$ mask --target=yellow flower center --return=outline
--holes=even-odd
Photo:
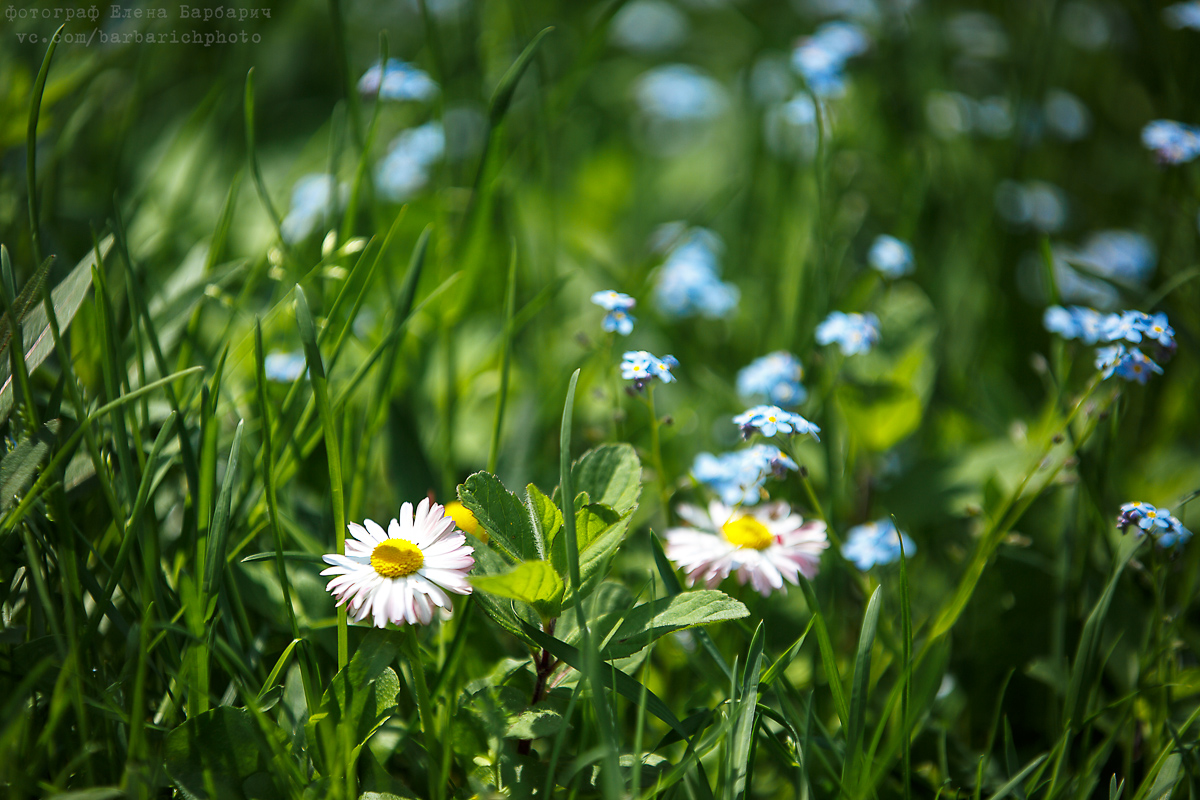
[[[389,539],[375,547],[370,558],[370,563],[373,569],[380,575],[386,578],[396,578],[408,576],[416,572],[423,566],[424,556],[420,548],[408,540],[400,539]]]
[[[771,533],[765,526],[752,516],[743,516],[726,522],[720,530],[727,541],[739,547],[761,550],[765,549],[771,545],[774,539]]]
[[[776,416],[772,415],[771,415],[767,417],[768,421],[774,424],[777,420]]]

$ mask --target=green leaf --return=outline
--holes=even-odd
[[[469,580],[475,587],[492,594],[530,604],[545,621],[557,617],[560,610],[565,587],[562,579],[550,564],[544,561],[527,561],[520,564],[514,569],[501,575],[473,577]]]
[[[601,657],[605,660],[620,658],[634,654],[661,637],[673,632],[691,627],[744,618],[750,613],[742,603],[717,590],[701,590],[681,594],[644,603],[633,608],[618,610],[625,617],[601,649]],[[597,626],[603,629],[605,625],[601,623]]]
[[[849,701],[849,723],[847,735],[847,754],[843,764],[842,783],[847,786],[855,776],[863,773],[857,762],[865,729],[866,706],[869,698],[871,653],[876,635],[881,599],[881,587],[877,587],[869,600],[859,638],[854,674]]]
[[[603,688],[613,688],[632,702],[639,703],[645,699],[646,710],[664,722],[684,740],[688,740],[693,731],[686,729],[681,722],[661,699],[637,680],[613,666],[607,665],[598,670],[593,680]],[[532,626],[526,625],[526,634],[539,646],[544,648],[556,658],[578,670],[583,670],[583,656],[580,650]]]
[[[516,715],[510,719],[505,733],[505,738],[526,739],[536,739],[554,735],[563,728],[564,719],[558,712],[548,709],[529,709]]]
[[[504,629],[532,645],[532,641],[528,639],[521,624],[522,619],[535,625],[539,622],[537,613],[527,605],[481,591],[472,595],[472,601],[478,603],[489,616]],[[474,578],[505,574],[512,565],[494,550],[471,535],[467,533],[467,543],[474,547],[475,565],[472,572]]]
[[[374,732],[382,726],[395,710],[400,683],[395,671],[388,665],[397,659],[400,648],[399,635],[392,631],[372,630],[362,640],[348,666],[335,675],[322,700],[322,711],[337,724],[349,724],[355,744],[353,754],[357,753]],[[318,741],[314,720],[309,723],[309,742]]]
[[[509,492],[495,476],[485,472],[479,472],[468,477],[458,490],[460,500],[475,516],[478,522],[489,533],[489,545],[498,548],[513,562],[544,559],[540,538],[535,533],[529,512],[516,496]]]
[[[1158,772],[1145,800],[1169,800],[1172,793],[1180,778],[1182,758],[1178,752],[1171,754]]]
[[[578,509],[574,520],[577,532],[576,549],[579,561],[580,589],[575,591],[569,586],[563,604],[569,607],[577,597],[587,597],[604,578],[613,558],[624,540],[628,529],[629,517],[621,517],[610,507],[599,504],[588,504]],[[570,565],[565,536],[555,538],[551,552],[551,560],[559,574],[567,574]]]
[[[551,552],[551,546],[555,537],[562,528],[564,520],[561,512],[552,500],[531,483],[527,487],[527,492],[525,504],[536,535],[542,544],[542,552]]]
[[[93,267],[98,265],[96,258],[97,249],[93,248],[60,284],[52,290],[51,297],[59,330],[65,333],[82,304],[91,285]],[[21,324],[24,351],[27,370],[31,373],[41,365],[54,349],[54,342],[44,303],[31,304]],[[0,422],[6,419],[11,411],[14,400],[10,358],[0,358]],[[107,255],[114,243],[113,236],[108,236],[100,244],[98,250],[101,258]]]
[[[915,431],[920,424],[923,409],[920,396],[912,388],[894,383],[859,385],[847,382],[842,384],[837,391],[838,404],[846,419],[847,425],[868,449],[877,452],[886,451]]]
[[[249,712],[244,709],[223,706],[190,718],[167,735],[165,745],[165,766],[167,774],[188,800],[241,800],[244,796],[242,783],[251,776],[268,770],[265,744]]]
[[[600,503],[611,507],[621,515],[629,514],[636,506],[641,489],[641,465],[634,448],[626,443],[604,445],[588,451],[572,466],[572,476],[575,492],[586,491],[592,503]]]
[[[23,440],[0,461],[0,511],[7,511],[29,486],[42,463],[48,456],[60,426],[59,420],[50,420],[38,430],[34,438]]]

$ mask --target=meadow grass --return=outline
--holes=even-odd
[[[1198,130],[1145,127],[1154,119],[1200,122],[1187,9],[1131,2],[675,1],[332,3],[264,5],[248,20],[120,19],[73,4],[68,23],[14,5],[0,32],[0,354],[0,783],[12,798],[564,798],[1164,800],[1196,794],[1200,551],[1185,529],[1200,482],[1197,342]],[[361,551],[364,520],[431,528],[453,502],[455,554],[471,547],[470,595],[457,572],[390,604],[328,583],[321,570]],[[416,538],[360,558],[364,576],[398,587],[440,551]],[[243,29],[260,38],[244,45],[135,44],[115,36]],[[772,387],[755,389],[752,361],[782,351],[799,361],[774,361]]]

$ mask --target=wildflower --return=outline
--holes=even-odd
[[[1018,228],[1029,228],[1046,233],[1056,232],[1064,225],[1067,215],[1067,197],[1059,187],[1043,181],[1030,181],[1022,183],[1006,179],[997,186],[994,196],[994,204],[999,215],[1007,222]]]
[[[474,514],[460,502],[456,500],[445,504],[445,514],[452,519],[459,529],[474,536],[486,544],[490,538],[488,532],[482,528]]]
[[[281,234],[284,241],[289,244],[297,244],[307,239],[317,225],[340,205],[341,197],[334,198],[336,183],[332,176],[325,174],[309,174],[300,178],[294,185],[289,212],[281,223]]]
[[[854,527],[849,532],[847,540],[842,549],[843,556],[863,572],[874,566],[893,563],[900,558],[902,541],[905,557],[911,557],[916,550],[915,544],[904,532],[898,532],[891,520],[886,518]]]
[[[1139,536],[1147,533],[1154,537],[1159,546],[1165,548],[1183,544],[1191,538],[1192,533],[1176,518],[1168,511],[1143,502],[1132,502],[1121,505],[1117,523],[1118,528],[1124,533],[1129,527],[1136,526],[1136,532]]]
[[[723,318],[736,308],[740,295],[738,288],[732,284],[720,281],[720,254],[724,246],[719,236],[704,228],[685,229],[679,232],[664,225],[656,234],[656,240],[674,234],[655,289],[655,300],[660,310],[669,316],[684,317],[700,314],[709,318]]]
[[[1059,306],[1050,306],[1045,310],[1043,318],[1044,327],[1050,332],[1056,333],[1066,339],[1080,339],[1089,344],[1094,344],[1101,340],[1106,317],[1093,309],[1077,306],[1066,308]]]
[[[264,358],[264,372],[267,379],[272,381],[290,383],[306,372],[306,361],[304,355],[299,352],[286,353],[280,352],[272,352]]]
[[[628,351],[623,354],[623,360],[621,364],[622,375],[624,379],[633,381],[637,389],[642,389],[647,383],[656,378],[665,383],[672,383],[675,379],[671,370],[678,367],[678,361],[673,356],[668,355],[660,359],[646,351]]]
[[[851,23],[836,21],[823,25],[812,35],[801,40],[792,53],[792,66],[804,79],[809,89],[819,98],[841,96],[845,89],[844,69],[848,59],[866,52],[870,41],[862,28]]]
[[[1105,316],[1102,325],[1102,338],[1107,341],[1115,341],[1124,340],[1134,343],[1140,343],[1142,339],[1143,320],[1149,319],[1141,312],[1133,310]]]
[[[646,115],[667,120],[686,121],[697,121],[711,119],[724,111],[728,103],[725,90],[721,84],[692,66],[681,64],[668,64],[653,68],[642,74],[635,83],[634,92],[637,104]]]
[[[786,411],[776,406],[763,405],[754,407],[733,418],[733,422],[742,429],[744,437],[749,438],[754,432],[766,437],[772,437],[777,433],[802,435],[807,434],[818,440],[819,427],[798,414]]]
[[[607,311],[622,310],[627,310],[633,307],[636,303],[635,299],[628,295],[612,290],[607,290],[594,293],[590,298],[592,303],[599,306]]]
[[[1145,236],[1129,230],[1112,229],[1098,231],[1089,235],[1076,255],[1076,260],[1090,267],[1101,276],[1129,282],[1138,282],[1147,279],[1155,268],[1156,254],[1154,246]]]
[[[635,0],[635,2],[626,3],[614,17],[609,27],[610,41],[631,51],[643,53],[652,53],[670,49],[686,41],[689,26],[687,16],[665,0]]]
[[[593,293],[591,302],[600,306],[608,312],[602,322],[602,329],[609,332],[615,332],[627,337],[632,331],[636,319],[627,313],[627,309],[632,308],[636,301],[631,297],[622,293],[610,290]]]
[[[914,268],[914,260],[911,247],[902,241],[889,235],[880,235],[875,240],[869,252],[868,259],[871,266],[888,278],[897,278],[912,272]]]
[[[763,487],[768,477],[781,478],[789,471],[798,471],[798,465],[775,446],[759,444],[752,447],[715,456],[707,452],[697,455],[692,467],[692,475],[697,481],[713,490],[726,505],[756,505],[764,495]]]
[[[1141,136],[1143,145],[1154,152],[1159,162],[1165,165],[1181,164],[1194,160],[1200,153],[1200,128],[1169,120],[1161,119],[1152,121],[1143,128]]]
[[[795,585],[800,574],[811,580],[818,572],[820,555],[828,546],[825,523],[820,521],[805,522],[781,501],[747,512],[713,501],[706,510],[696,506],[682,505],[677,510],[680,516],[694,527],[671,528],[667,530],[665,554],[684,571],[690,586],[702,581],[707,588],[714,588],[735,570],[740,584],[750,583],[753,589],[768,597],[774,591],[786,591],[784,580]]]
[[[1163,368],[1136,348],[1127,348],[1123,345],[1118,344],[1097,349],[1095,364],[1105,380],[1115,375],[1127,381],[1145,384],[1152,373],[1163,374]]]
[[[418,127],[403,131],[390,143],[388,153],[377,167],[376,180],[380,193],[391,202],[403,202],[415,194],[428,183],[430,168],[443,157],[445,146],[445,137],[442,125],[437,122],[430,122]]]
[[[757,359],[740,371],[737,378],[737,389],[739,394],[745,397],[764,397],[774,405],[796,405],[802,403],[807,397],[807,392],[800,382],[803,376],[803,368],[797,357],[785,351],[777,351]]]
[[[474,565],[473,548],[465,544],[465,537],[456,527],[453,518],[446,517],[444,507],[424,498],[414,510],[411,503],[403,503],[398,520],[393,518],[387,530],[368,518],[362,526],[352,522],[347,526],[353,538],[346,540],[346,555],[328,554],[323,557],[330,566],[320,574],[335,576],[326,587],[338,600],[337,606],[348,604],[349,613],[356,622],[371,616],[374,626],[384,628],[389,621],[395,624],[429,624],[435,606],[448,610],[451,605],[446,591],[469,595],[472,590],[465,576]]]
[[[1162,12],[1164,20],[1169,27],[1176,29],[1190,28],[1196,30],[1200,30],[1200,0],[1188,0],[1190,1],[1176,3],[1165,8]]]
[[[1077,96],[1060,89],[1051,89],[1047,94],[1042,107],[1047,126],[1053,134],[1065,141],[1076,141],[1086,137],[1092,126],[1092,117],[1087,107]]]
[[[389,58],[385,68],[377,62],[362,75],[358,84],[358,91],[365,96],[377,95],[383,100],[403,101],[407,100],[424,101],[430,100],[440,91],[437,83],[424,71],[399,59]]]
[[[1168,323],[1166,315],[1160,312],[1152,316],[1143,315],[1141,326],[1142,333],[1149,338],[1157,342],[1160,346],[1169,348],[1174,346],[1174,331]]]
[[[819,344],[826,345],[834,342],[838,343],[844,356],[868,352],[879,340],[879,320],[873,313],[860,314],[832,311],[816,329],[816,339]]]

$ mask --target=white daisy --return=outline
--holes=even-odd
[[[348,523],[352,537],[345,541],[345,555],[327,554],[323,558],[330,566],[320,574],[335,576],[326,587],[338,600],[337,606],[347,603],[350,616],[357,622],[371,616],[376,627],[384,628],[389,620],[394,624],[428,624],[432,618],[434,606],[447,610],[452,606],[445,590],[468,595],[473,591],[465,577],[474,565],[473,548],[465,545],[466,538],[442,506],[425,499],[414,510],[411,503],[403,503],[398,520],[393,518],[387,530],[368,518],[363,525]]]
[[[784,580],[797,585],[799,573],[811,579],[818,573],[821,552],[829,546],[823,521],[805,522],[782,501],[751,509],[734,508],[713,500],[707,511],[697,506],[683,504],[677,508],[678,515],[695,527],[669,528],[666,534],[666,555],[685,571],[689,586],[702,581],[707,588],[714,588],[734,570],[741,585],[750,582],[755,590],[767,597],[772,591],[785,591]]]

